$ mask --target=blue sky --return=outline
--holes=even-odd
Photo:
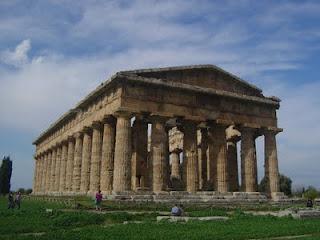
[[[291,177],[295,185],[313,185],[319,188],[320,156],[319,140],[320,134],[320,99],[319,95],[320,85],[319,71],[320,67],[320,1],[187,1],[183,0],[159,1],[82,1],[1,0],[0,6],[0,155],[10,155],[14,162],[12,183],[13,187],[31,187],[33,175],[33,140],[56,119],[112,74],[119,70],[149,67],[195,64],[215,64],[262,88],[266,96],[276,95],[282,99],[281,107],[278,113],[279,127],[284,127],[284,132],[278,135],[278,144],[280,171]],[[263,177],[263,142],[260,137],[257,142],[258,154],[259,178]]]

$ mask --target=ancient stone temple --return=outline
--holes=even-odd
[[[264,137],[265,175],[268,181],[268,191],[265,195],[274,199],[283,195],[279,192],[279,177],[276,136],[282,130],[278,128],[276,111],[279,107],[280,100],[275,97],[264,97],[262,90],[235,76],[213,65],[188,66],[148,69],[118,72],[88,95],[73,108],[64,114],[36,139],[33,144],[36,145],[34,183],[34,194],[45,195],[89,195],[100,189],[104,193],[119,196],[144,194],[154,196],[183,194],[188,195],[217,195],[232,198],[247,196],[261,196],[257,191],[257,179],[256,138]]]

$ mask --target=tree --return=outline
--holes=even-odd
[[[313,200],[319,196],[319,191],[318,193],[317,189],[312,186],[309,186],[308,188],[303,195],[304,197],[304,198]]]
[[[288,177],[284,175],[280,174],[279,181],[280,187],[280,191],[289,196],[291,195],[292,180]],[[264,177],[261,181],[258,188],[259,188],[259,192],[268,192],[269,186],[269,184],[267,178]]]
[[[9,193],[10,191],[11,184],[10,184],[12,172],[12,161],[11,161],[9,156],[5,156],[2,161],[2,163],[0,169],[0,194],[2,194],[4,195]]]

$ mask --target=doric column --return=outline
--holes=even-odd
[[[55,146],[52,150],[52,155],[51,168],[50,166],[51,171],[50,176],[51,174],[50,181],[50,192],[53,192],[54,191],[55,179],[55,173],[56,159],[56,155],[57,149]]]
[[[241,178],[242,190],[246,192],[256,192],[257,190],[257,165],[256,161],[255,138],[255,129],[246,127],[242,127],[241,130]]]
[[[211,156],[213,159],[209,161],[216,163],[216,186],[215,190],[219,192],[228,192],[228,184],[229,186],[228,177],[228,173],[227,154],[226,149],[227,145],[226,140],[226,125],[215,124],[210,127],[212,131],[213,135],[212,144],[212,152]]]
[[[198,168],[198,161],[197,138],[197,127],[195,123],[190,121],[185,121],[183,125],[184,136],[183,140],[184,162],[184,168],[185,166],[184,172],[186,184],[186,190],[189,192],[194,192],[198,191],[199,187]]]
[[[205,128],[201,128],[200,132],[201,134],[200,145],[198,148],[198,157],[199,163],[198,161],[199,167],[199,189],[204,189],[202,188],[206,185],[207,179],[207,158],[208,140],[208,136],[207,129]]]
[[[168,135],[165,126],[166,119],[161,117],[154,117],[152,120],[151,143],[151,155],[153,167],[152,169],[153,173],[152,175],[153,177],[152,184],[153,182],[153,192],[159,192],[167,190],[167,174],[168,168],[167,164],[168,152]]]
[[[265,141],[265,166],[267,170],[266,171],[267,175],[265,177],[267,178],[267,182],[269,183],[268,189],[271,194],[274,193],[280,192],[279,179],[278,159],[277,156],[276,135],[278,132],[276,131],[266,130],[264,131]]]
[[[82,132],[79,132],[75,134],[75,144],[74,157],[73,176],[72,191],[74,192],[78,192],[80,191],[81,173],[82,154],[83,140],[83,136]]]
[[[44,193],[45,191],[45,186],[46,174],[46,170],[47,156],[48,158],[47,152],[45,152],[43,158],[42,162],[42,166],[41,169],[42,167],[41,182],[41,192]]]
[[[235,192],[239,191],[239,187],[238,170],[237,148],[237,140],[236,138],[232,138],[227,141],[227,154],[229,181],[229,188],[231,192]]]
[[[215,140],[214,128],[210,127],[208,129],[208,140],[207,159],[208,159],[207,164],[207,174],[208,172],[207,179],[208,183],[210,183],[215,191],[217,191],[217,158],[215,152],[216,151],[215,148],[214,142],[216,139]]]
[[[37,160],[38,156],[35,155],[34,158],[34,169],[33,184],[33,194],[37,192],[37,185],[36,187],[37,179]]]
[[[136,116],[136,118],[133,124],[132,131],[132,144],[133,148],[132,148],[131,171],[132,169],[131,176],[131,182],[132,190],[136,190],[139,187],[147,187],[145,186],[149,182],[145,180],[148,179],[147,172],[147,154],[148,148],[147,150],[148,138],[148,125],[146,121],[140,116]]]
[[[52,151],[50,150],[49,149],[48,156],[46,167],[46,178],[45,191],[46,193],[49,192],[50,188],[50,184],[51,178],[50,180],[51,173],[51,169],[52,155]]]
[[[44,160],[43,169],[42,184],[42,192],[45,193],[46,191],[46,179],[47,169],[48,155],[48,151],[46,151]]]
[[[73,137],[70,136],[68,139],[68,149],[67,158],[66,175],[66,190],[69,192],[73,191],[72,190],[73,173],[74,159],[74,149],[75,145],[74,141],[75,141]]]
[[[92,142],[91,164],[90,171],[90,188],[89,188],[91,193],[94,193],[100,190],[100,177],[101,167],[102,147],[103,127],[103,125],[99,122],[94,122],[92,126],[93,127]]]
[[[59,190],[59,192],[64,193],[66,190],[66,169],[67,163],[68,149],[68,145],[67,141],[63,141],[62,144],[61,160],[60,173]]]
[[[171,179],[181,179],[180,170],[180,160],[179,155],[180,151],[178,149],[174,149],[171,153]]]
[[[62,148],[61,150],[61,145],[59,144],[57,148],[56,157],[55,174],[55,182],[54,191],[57,192],[59,191],[60,177],[60,172],[61,158],[61,154]]]
[[[100,190],[104,193],[110,194],[112,191],[113,180],[114,160],[115,137],[115,120],[113,117],[109,116],[104,119],[103,133],[102,154],[101,163],[100,184]]]
[[[122,192],[131,190],[131,128],[130,115],[127,113],[118,113],[117,117],[116,130],[115,152],[114,161],[114,169],[113,190],[115,192]]]
[[[35,159],[35,166],[34,181],[34,193],[38,193],[39,189],[39,168],[40,156],[38,155]]]
[[[92,144],[92,139],[91,135],[92,133],[92,129],[86,127],[83,131],[83,138],[82,157],[81,172],[80,191],[82,194],[86,194],[89,190],[90,182],[90,172]]]
[[[42,176],[42,171],[43,159],[44,157],[43,152],[39,160],[38,171],[38,184],[37,188],[39,193],[43,192],[42,191],[41,186],[42,188],[41,184]]]

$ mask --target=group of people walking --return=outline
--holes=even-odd
[[[15,194],[15,197],[11,191],[8,196],[8,209],[14,209],[16,206],[19,210],[20,209],[21,201],[21,193],[19,192]]]

